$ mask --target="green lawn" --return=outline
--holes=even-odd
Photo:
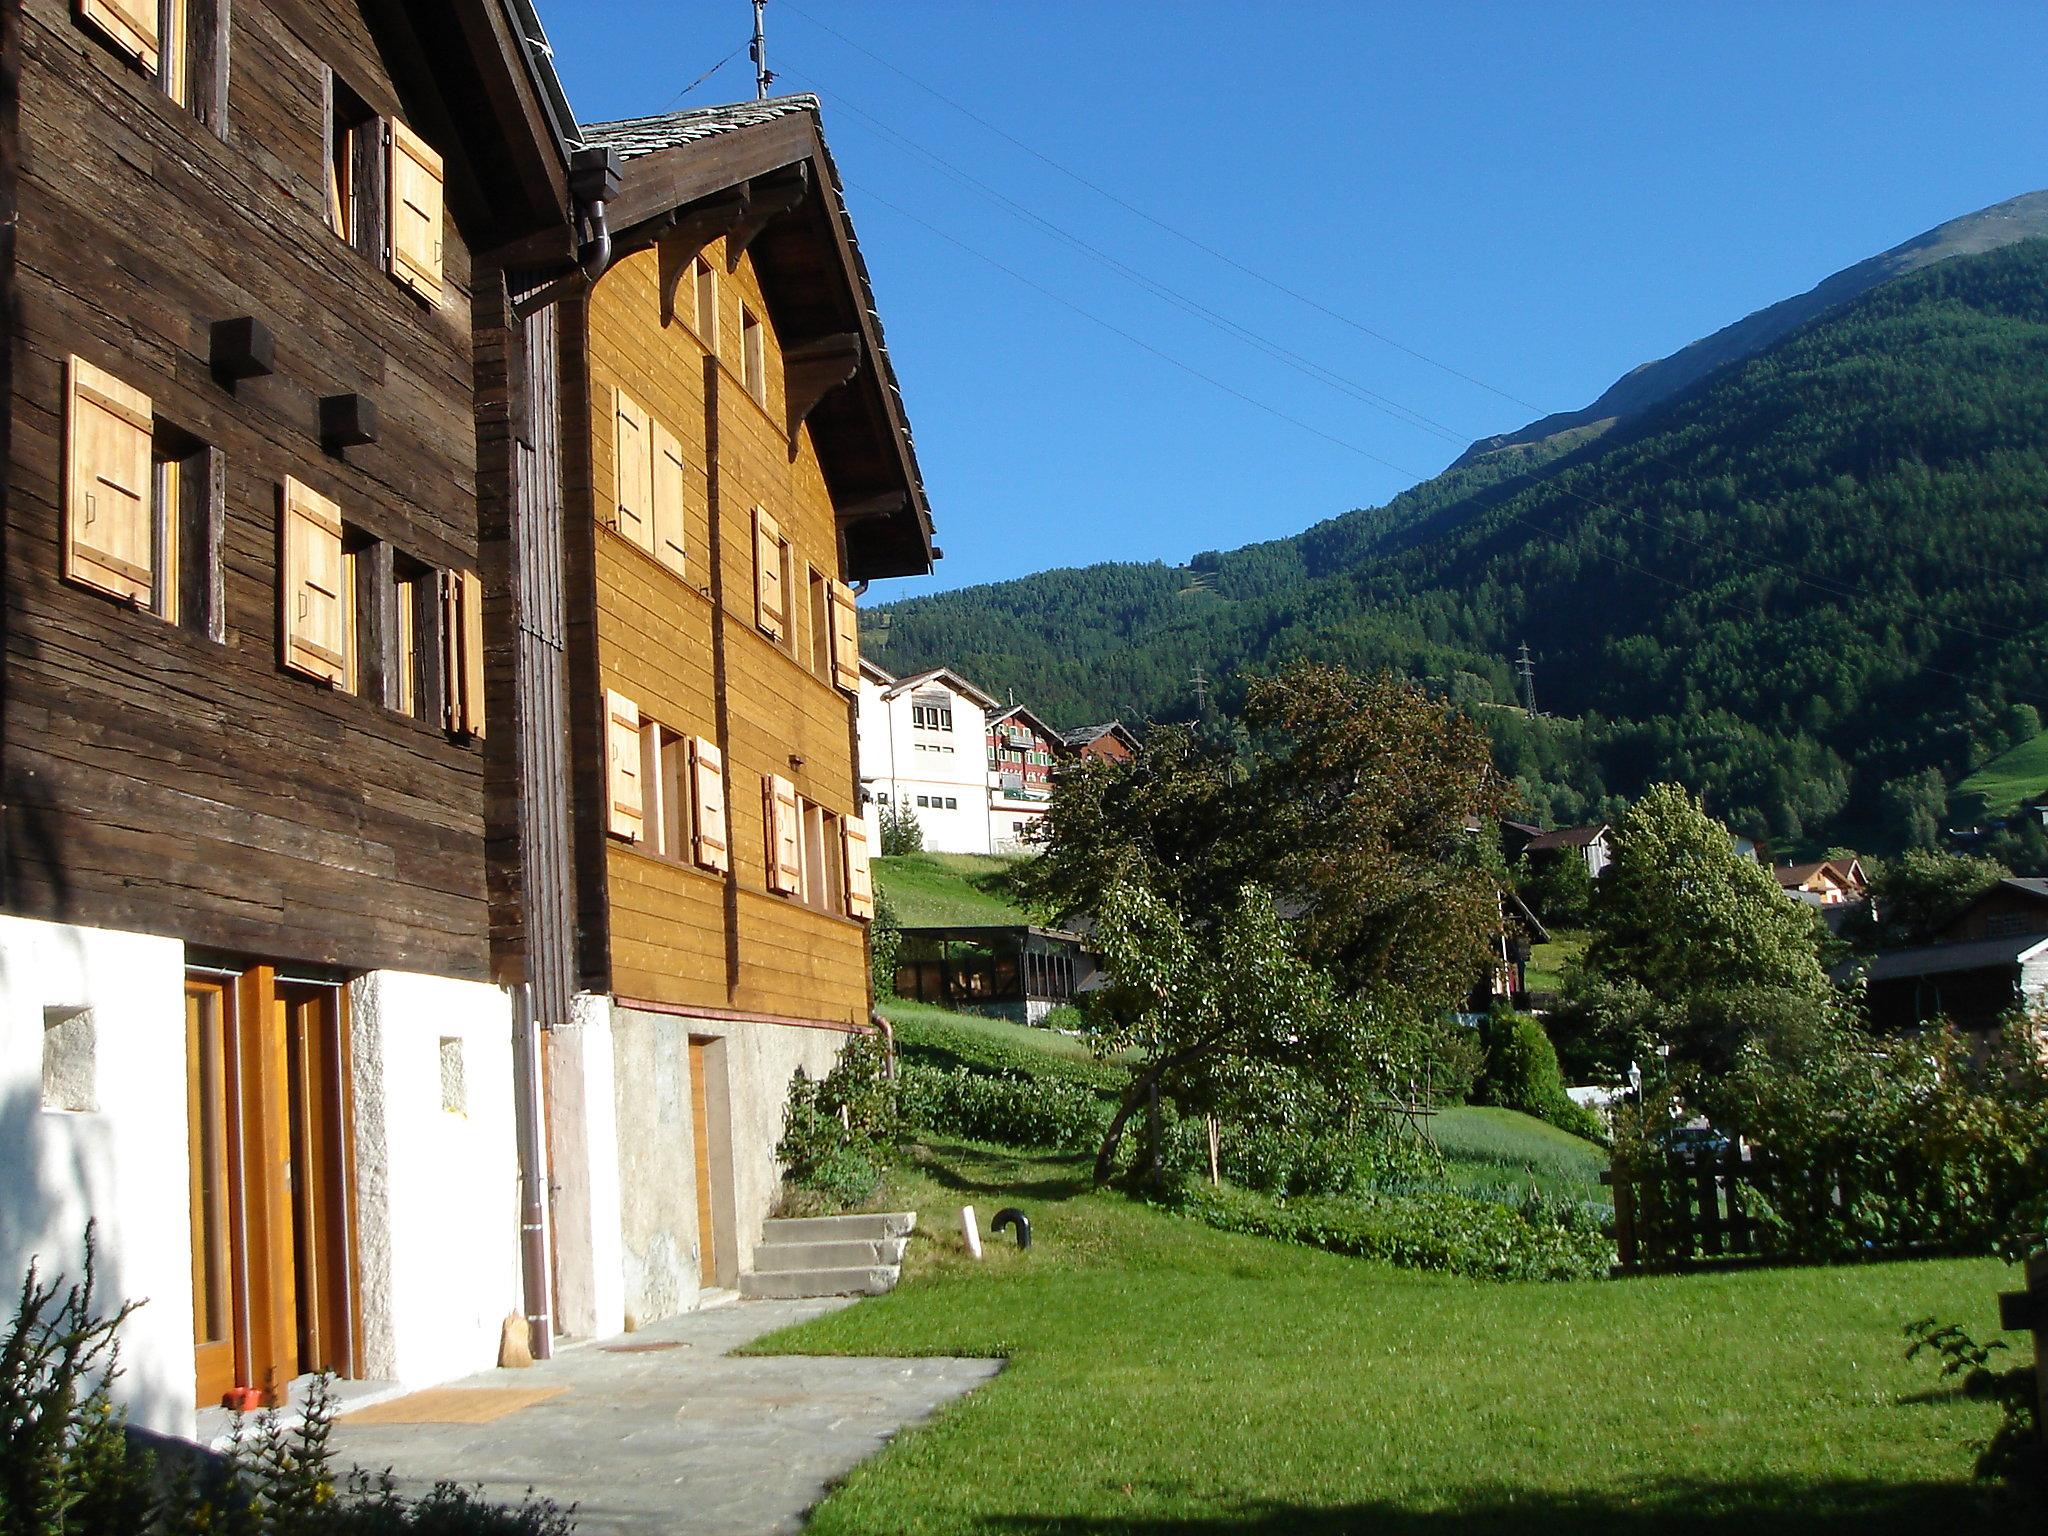
[[[2029,1517],[1970,1484],[1971,1443],[1990,1433],[1991,1412],[1942,1389],[1932,1369],[1902,1359],[1900,1325],[1931,1312],[1990,1334],[2005,1268],[1992,1261],[1931,1262],[1602,1282],[1501,1284],[1429,1276],[1216,1231],[1084,1187],[1081,1159],[944,1144],[924,1150],[895,1193],[922,1213],[899,1290],[760,1342],[757,1352],[1005,1356],[1003,1375],[857,1469],[814,1515],[809,1533],[1260,1533],[1392,1532],[1397,1536],[1603,1532],[1653,1536],[2021,1531]],[[980,1266],[964,1257],[954,1213],[971,1201],[983,1216],[1014,1202],[1031,1214],[1036,1242],[1028,1253],[998,1241]]]
[[[1584,952],[1591,935],[1580,930],[1553,930],[1550,941],[1532,946],[1532,958],[1525,969],[1526,985],[1530,991],[1555,992],[1562,988],[1565,966]]]
[[[899,923],[908,926],[1012,925],[1037,921],[1017,903],[1008,880],[1020,860],[1013,856],[923,853],[874,859],[873,866],[876,883],[887,898]]]
[[[2006,815],[2024,801],[2048,789],[2048,731],[1992,760],[1953,786],[1949,821],[1959,826]]]
[[[1441,1111],[1429,1121],[1431,1133],[1446,1162],[1446,1183],[1464,1192],[1510,1198],[1534,1185],[1544,1193],[1606,1204],[1612,1200],[1598,1178],[1609,1165],[1608,1152],[1595,1144],[1520,1112],[1501,1108],[1462,1106]]]

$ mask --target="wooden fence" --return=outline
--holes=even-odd
[[[1907,1243],[1863,1229],[1858,1190],[1886,1206],[1912,1197],[1926,1172],[1895,1171],[1878,1178],[1876,1188],[1853,1187],[1839,1172],[1785,1164],[1765,1153],[1744,1147],[1738,1136],[1722,1147],[1670,1149],[1651,1161],[1616,1165],[1600,1177],[1614,1194],[1619,1269],[1628,1272],[1660,1272],[1719,1265],[1892,1257],[1929,1250],[1929,1244]]]

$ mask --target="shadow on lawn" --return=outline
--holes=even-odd
[[[1973,1486],[1776,1480],[1730,1483],[1659,1480],[1632,1494],[1495,1489],[1477,1490],[1453,1508],[1425,1512],[1385,1502],[1316,1509],[1283,1504],[1251,1505],[1236,1513],[1198,1519],[1128,1516],[1022,1515],[993,1518],[980,1528],[1023,1536],[1112,1536],[1354,1536],[1528,1536],[1532,1533],[1598,1533],[1602,1536],[1834,1536],[1880,1536],[1972,1530],[2034,1530],[2044,1507],[2021,1494]]]
[[[1081,1154],[1008,1155],[1021,1174],[1029,1172],[1038,1176],[979,1178],[963,1173],[961,1163],[986,1161],[988,1154],[980,1149],[949,1143],[929,1143],[924,1150],[930,1155],[917,1159],[917,1172],[943,1188],[963,1193],[1043,1200],[1064,1200],[1088,1193],[1091,1187],[1090,1170]]]

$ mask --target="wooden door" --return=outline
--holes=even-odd
[[[700,1264],[700,1285],[707,1288],[716,1286],[716,1191],[713,1179],[707,1108],[709,1099],[707,1084],[708,1062],[712,1040],[706,1037],[690,1037],[688,1044],[688,1066],[690,1085]]]
[[[328,1371],[347,1377],[356,1373],[351,1216],[352,1203],[347,1050],[339,988],[286,983],[278,987],[276,1001],[283,1036],[290,1165],[293,1301],[297,1374]]]
[[[237,1175],[240,1120],[234,1091],[231,989],[223,982],[207,978],[190,978],[186,985],[189,1186],[192,1230],[192,1290],[197,1405],[219,1404],[237,1381],[236,1357],[240,1292],[233,1235],[238,1223],[242,1183]]]

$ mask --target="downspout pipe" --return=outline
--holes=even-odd
[[[613,239],[607,217],[607,205],[617,197],[622,184],[622,163],[616,150],[608,147],[586,147],[573,153],[569,181],[581,243],[572,269],[525,297],[514,308],[522,319],[575,293],[589,290],[608,268],[613,257]]]
[[[546,1146],[547,1123],[542,1010],[537,1006],[530,978],[515,988],[514,1076],[516,1145],[520,1195],[520,1245],[522,1284],[529,1350],[535,1360],[549,1359],[553,1355],[552,1270],[547,1202],[550,1178]],[[622,183],[621,162],[615,149],[583,147],[571,155],[569,184],[581,241],[574,268],[524,298],[513,307],[522,322],[561,299],[591,287],[612,262],[613,246],[606,205],[617,198]]]

